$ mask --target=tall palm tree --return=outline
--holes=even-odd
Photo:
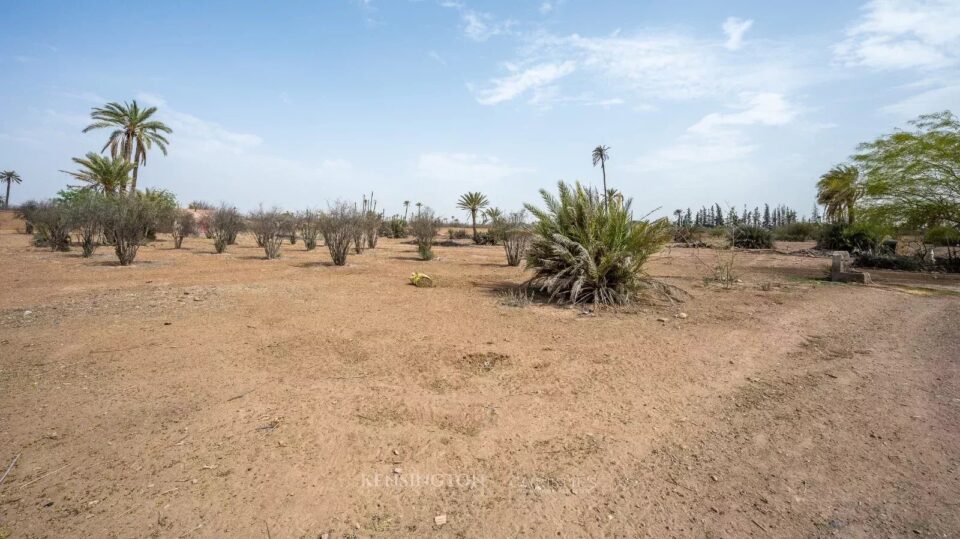
[[[91,117],[95,121],[84,129],[84,133],[95,129],[108,128],[113,129],[107,142],[101,151],[105,152],[109,147],[113,159],[122,159],[132,164],[132,180],[129,185],[131,193],[136,192],[139,165],[146,165],[147,151],[155,144],[166,156],[168,141],[163,134],[169,134],[173,131],[160,121],[150,120],[157,110],[156,106],[142,109],[134,99],[131,103],[121,103],[112,102],[101,108],[92,108]]]
[[[17,172],[11,170],[8,170],[0,172],[0,182],[6,183],[6,195],[4,199],[4,209],[9,209],[10,192],[11,184],[14,183],[21,184],[22,179]]]
[[[675,209],[673,213],[676,217],[677,219],[676,226],[681,226],[681,223],[683,212],[681,209]]]
[[[608,201],[608,194],[605,170],[605,162],[610,159],[609,146],[599,145],[592,151],[592,158],[594,168],[598,163],[600,164],[603,176],[603,184],[604,200]]]
[[[422,206],[423,206],[422,202],[418,202],[415,204],[417,208],[417,216],[419,217],[421,213]]]
[[[855,206],[857,202],[863,195],[863,190],[859,180],[859,169],[854,166],[846,165],[837,165],[821,176],[817,184],[817,202],[825,206],[824,216],[828,219],[835,221],[846,219],[848,224],[853,224],[855,220]]]
[[[472,220],[473,238],[475,242],[479,242],[479,237],[477,231],[476,223],[477,213],[488,205],[488,200],[486,196],[479,192],[468,192],[460,197],[456,207],[469,212]]]
[[[75,158],[71,159],[81,168],[75,172],[63,171],[76,179],[86,183],[82,188],[93,190],[110,195],[123,194],[126,190],[133,164],[121,158],[106,157],[89,151],[84,158]]]
[[[404,221],[408,220],[407,219],[409,206],[410,206],[410,200],[406,200],[402,202],[405,210],[404,217]]]

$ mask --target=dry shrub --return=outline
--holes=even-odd
[[[320,233],[320,216],[318,212],[313,210],[308,210],[298,213],[297,218],[297,227],[305,246],[308,251],[316,248],[317,244],[317,240]]]
[[[229,207],[224,204],[210,215],[209,220],[208,229],[214,242],[215,249],[218,254],[226,251],[227,246],[235,243],[238,235],[244,228],[243,218],[239,212],[235,207]]]
[[[433,211],[429,208],[425,207],[410,221],[410,230],[416,241],[419,256],[423,260],[432,260],[435,256],[432,249],[440,224]]]
[[[525,211],[511,213],[505,217],[498,218],[493,229],[493,235],[503,243],[508,265],[513,266],[519,266],[527,251],[532,240],[532,233],[531,228],[525,221]]]
[[[258,244],[264,249],[267,260],[276,259],[280,257],[282,243],[289,235],[284,214],[275,208],[265,212],[262,207],[248,215],[248,228],[254,235]]]
[[[34,245],[48,247],[53,251],[68,251],[70,247],[71,216],[67,207],[63,204],[46,201],[38,203],[31,209],[29,222],[33,223],[34,239]]]
[[[184,238],[188,236],[196,235],[198,231],[198,225],[193,212],[186,210],[179,210],[175,215],[172,225],[171,232],[174,242],[174,248],[181,249]]]
[[[161,210],[155,202],[145,197],[137,196],[117,196],[109,198],[105,208],[103,224],[104,233],[110,243],[114,245],[115,252],[121,265],[126,266],[132,263],[136,256],[140,245],[146,240],[151,229],[157,226]]]
[[[357,227],[358,213],[355,208],[344,202],[339,202],[320,215],[320,229],[334,264],[338,266],[345,266],[351,243],[355,240],[355,231]]]

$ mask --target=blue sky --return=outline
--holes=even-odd
[[[261,203],[299,210],[373,191],[389,213],[399,211],[402,200],[420,201],[444,215],[453,215],[458,194],[478,189],[504,210],[539,200],[537,190],[564,178],[599,185],[600,171],[591,166],[590,150],[599,143],[612,147],[607,181],[632,198],[637,212],[720,203],[733,206],[786,203],[806,213],[813,204],[815,178],[851,153],[856,144],[901,125],[916,115],[960,106],[960,0],[910,0],[803,2],[735,1],[727,2],[380,0],[170,2],[0,1],[0,70],[0,169],[16,169],[25,181],[13,191],[13,202],[48,197],[67,184],[71,158],[102,147],[106,133],[81,134],[93,105],[134,99],[160,107],[158,118],[174,128],[168,157],[153,152],[140,174],[141,186],[171,189],[185,205],[189,200],[227,201],[247,210]]]

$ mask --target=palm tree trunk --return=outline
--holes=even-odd
[[[476,244],[478,241],[478,237],[476,225],[476,211],[472,209],[471,214],[472,219],[473,239]]]
[[[605,161],[601,159],[601,166],[603,178],[604,200],[606,206],[609,210],[608,192],[607,189],[607,185],[605,171]]]
[[[132,171],[132,181],[130,187],[130,192],[131,196],[136,193],[136,189],[138,173],[138,165],[135,165]]]
[[[4,199],[4,209],[9,209],[9,202],[11,183],[13,182],[7,181],[6,191],[6,195]]]

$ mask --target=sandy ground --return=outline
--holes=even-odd
[[[740,253],[736,261],[743,282],[730,290],[703,283],[717,254],[680,248],[664,252],[650,266],[652,274],[689,292],[686,303],[596,314],[544,305],[510,306],[501,297],[503,286],[524,280],[522,269],[506,267],[501,247],[438,247],[438,260],[420,262],[412,245],[389,239],[340,268],[331,266],[326,251],[286,245],[282,260],[266,262],[249,237],[223,255],[214,255],[210,240],[189,238],[178,252],[165,240],[142,248],[135,267],[119,268],[108,248],[89,259],[30,247],[29,238],[3,228],[0,241],[0,474],[21,455],[0,488],[0,537],[607,537],[960,536],[960,278],[873,271],[874,287],[819,282],[829,263],[823,259],[767,252]],[[440,282],[436,289],[417,289],[406,281],[412,271],[426,271]]]

